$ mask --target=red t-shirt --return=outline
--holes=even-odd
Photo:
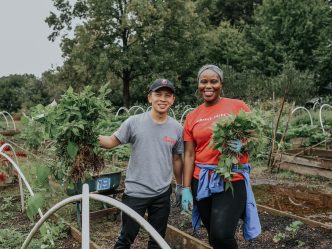
[[[211,140],[213,135],[212,130],[212,124],[219,119],[223,117],[227,116],[231,114],[238,114],[240,110],[243,110],[250,113],[250,109],[243,101],[235,99],[222,98],[218,103],[212,106],[206,106],[203,104],[199,106],[194,110],[187,115],[184,125],[184,141],[192,141],[196,144],[195,153],[195,164],[205,164],[218,165],[219,161],[220,152],[218,150],[214,150],[210,145]],[[247,153],[244,153],[239,159],[240,164],[244,164],[248,163],[249,158]],[[199,177],[200,168],[196,166],[193,173],[194,178],[198,179]],[[241,174],[235,174],[232,179],[232,181],[241,180],[244,178]]]

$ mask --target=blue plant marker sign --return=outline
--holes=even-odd
[[[110,189],[111,183],[111,179],[109,178],[100,178],[98,179],[97,180],[97,186],[96,190],[98,191],[102,190],[106,190]]]

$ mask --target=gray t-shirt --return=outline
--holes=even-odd
[[[125,180],[125,193],[130,196],[137,197],[152,197],[166,192],[169,188],[172,178],[173,169],[172,154],[183,154],[183,128],[176,120],[168,116],[166,122],[162,124],[156,124],[153,120],[149,111],[145,113],[129,117],[114,134],[122,144],[130,143],[132,148]]]

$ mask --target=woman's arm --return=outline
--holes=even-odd
[[[192,141],[187,141],[185,142],[184,143],[184,164],[183,183],[183,187],[191,187],[192,173],[193,175],[195,156],[195,148],[196,146],[194,142]]]

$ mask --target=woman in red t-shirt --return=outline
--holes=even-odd
[[[194,197],[194,205],[208,232],[210,243],[214,249],[221,248],[225,249],[232,248],[238,248],[237,243],[234,237],[239,219],[243,217],[246,205],[247,194],[243,175],[236,173],[232,179],[233,193],[231,189],[218,193],[209,193],[209,196],[201,199],[197,198],[200,172],[202,169],[201,165],[210,167],[208,173],[211,176],[214,167],[218,166],[220,152],[211,148],[210,144],[212,137],[212,124],[219,119],[230,114],[237,114],[241,110],[250,111],[249,107],[241,100],[220,97],[223,85],[223,71],[218,67],[214,65],[205,65],[198,71],[198,91],[205,102],[188,114],[184,126],[184,140],[185,144],[184,163],[184,173],[182,199],[182,208],[188,211],[188,203],[192,204],[192,193]],[[248,164],[248,155],[245,153],[239,157],[240,164]],[[239,150],[242,144],[238,144],[235,149]]]

